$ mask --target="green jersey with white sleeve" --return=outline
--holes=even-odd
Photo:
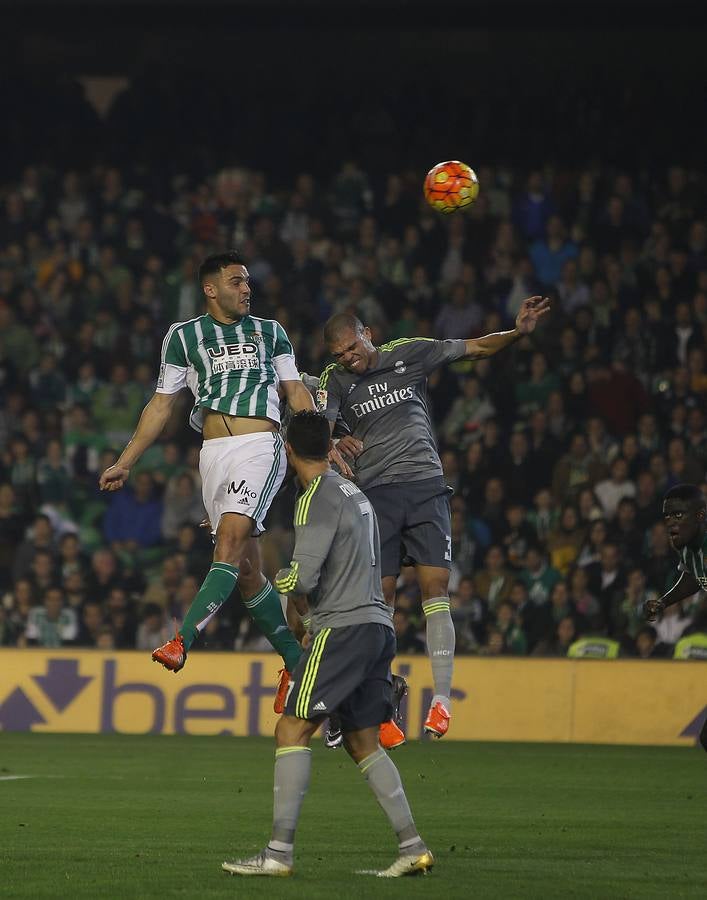
[[[268,419],[280,425],[278,382],[299,379],[293,348],[283,327],[276,321],[247,315],[235,323],[225,324],[206,314],[188,321],[175,323],[170,328],[163,342],[157,393],[173,394],[187,386],[194,396],[195,402],[190,418],[190,425],[198,431],[202,430],[204,408],[228,415]]]
[[[677,569],[681,572],[686,572],[694,577],[703,591],[707,591],[707,533],[702,536],[702,540],[700,545],[696,550],[686,545],[680,551],[680,562]]]

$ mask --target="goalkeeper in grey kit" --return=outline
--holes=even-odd
[[[397,768],[378,743],[379,726],[392,715],[392,679],[390,666],[395,654],[395,639],[390,610],[384,600],[380,574],[380,543],[376,515],[367,497],[355,486],[329,467],[330,429],[325,416],[307,411],[292,416],[286,443],[287,458],[296,471],[303,488],[294,515],[296,542],[290,566],[276,574],[276,590],[294,595],[299,614],[310,619],[310,641],[291,678],[284,713],[276,725],[273,828],[268,846],[254,857],[223,863],[223,870],[236,875],[286,876],[292,874],[294,837],[302,802],[309,784],[311,765],[310,740],[324,718],[336,710],[340,719],[346,749],[368,783],[397,835],[399,852],[396,861],[385,870],[365,872],[380,877],[396,877],[428,871],[435,861],[416,829]]]

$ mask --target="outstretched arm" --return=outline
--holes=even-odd
[[[115,464],[107,468],[100,477],[99,486],[101,490],[115,491],[121,489],[128,477],[131,468],[139,459],[148,447],[152,445],[159,436],[167,423],[179,392],[170,394],[162,393],[155,393],[143,410],[135,432]]]
[[[550,299],[534,296],[523,301],[516,319],[516,327],[509,331],[489,334],[478,338],[466,339],[466,358],[479,359],[486,358],[491,356],[515,342],[525,335],[533,332],[540,318],[547,314],[550,310]]]
[[[644,607],[644,614],[648,622],[655,621],[658,615],[662,613],[664,609],[693,595],[701,588],[695,577],[687,572],[683,572],[674,586],[660,598],[647,601]]]

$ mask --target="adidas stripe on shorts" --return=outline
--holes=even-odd
[[[393,709],[392,700],[392,682],[390,666],[396,650],[395,635],[391,627],[376,622],[336,628],[323,628],[316,634],[293,672],[285,708],[285,714],[305,719],[315,719],[327,716],[335,711],[340,715],[343,731],[377,726],[391,717]]]

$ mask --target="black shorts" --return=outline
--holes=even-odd
[[[379,527],[381,547],[381,577],[399,575],[401,560],[407,556],[414,564],[451,569],[451,513],[449,500],[452,492],[441,476],[419,481],[384,484],[364,490],[375,511]]]
[[[394,630],[390,627],[375,622],[345,627],[321,629],[300,659],[292,675],[284,713],[298,718],[314,720],[338,711],[343,732],[378,726],[393,715],[391,665],[396,649]]]

